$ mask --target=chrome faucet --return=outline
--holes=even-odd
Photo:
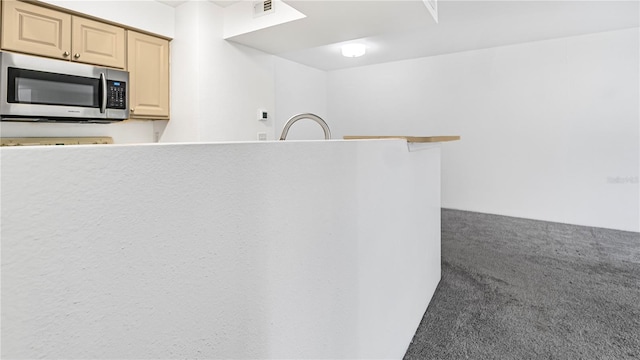
[[[328,126],[324,120],[318,116],[314,114],[308,113],[303,113],[294,116],[290,118],[287,122],[284,127],[281,135],[280,140],[285,140],[289,130],[292,125],[299,120],[304,119],[309,119],[313,120],[319,124],[322,128],[325,136],[325,140],[331,139],[331,135],[330,130]]]

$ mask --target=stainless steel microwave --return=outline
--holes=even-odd
[[[129,118],[129,73],[124,71],[71,62],[5,52],[0,52],[0,118],[4,121],[51,121],[98,123],[120,121]]]

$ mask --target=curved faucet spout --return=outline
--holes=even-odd
[[[304,113],[293,116],[287,122],[284,127],[281,135],[280,140],[285,140],[289,130],[292,125],[299,120],[304,119],[309,119],[313,120],[319,124],[322,128],[324,132],[325,138],[326,140],[331,139],[331,135],[330,130],[328,126],[324,120],[318,116],[314,114],[308,113]]]

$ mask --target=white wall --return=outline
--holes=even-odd
[[[258,122],[258,109],[263,108],[272,113],[275,109],[273,56],[244,46],[228,42],[222,39],[223,23],[223,8],[210,2],[200,1],[190,1],[176,8],[176,35],[171,45],[172,74],[171,89],[172,104],[171,119],[161,139],[163,141],[216,141],[255,140],[258,132],[267,132],[269,140],[273,138],[273,121]]]
[[[638,170],[639,166],[639,29],[631,29],[472,51],[329,72],[328,77],[328,116],[333,122],[335,136],[364,134],[462,135],[460,142],[446,144],[443,149],[443,207],[623,230],[640,231]]]
[[[199,58],[201,49],[199,44],[200,38],[200,26],[199,5],[195,2],[188,2],[175,9],[175,35],[170,44],[170,62],[171,66],[170,73],[171,78],[170,85],[171,114],[170,119],[160,140],[167,142],[199,141],[199,130],[198,123],[200,96],[200,88],[198,73],[201,63]]]
[[[307,359],[402,358],[440,279],[440,148],[436,145],[410,153],[404,140],[384,141],[288,141],[203,144],[166,144],[0,148],[1,164],[2,281],[1,306],[2,358],[45,359]]]
[[[313,113],[323,118],[332,129],[332,119],[327,118],[327,73],[322,71],[281,58],[275,56],[275,137],[279,138],[283,128],[288,119],[299,113]],[[302,119],[290,128],[286,139],[297,140],[303,140],[324,139],[324,133],[321,127],[312,120]]]
[[[174,9],[170,6],[158,2],[154,0],[42,0],[39,1],[103,19],[107,20],[170,38],[174,38]]]

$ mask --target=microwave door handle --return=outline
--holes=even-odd
[[[107,81],[105,76],[104,73],[100,73],[100,82],[102,90],[102,96],[100,109],[100,113],[105,113],[107,105]]]

